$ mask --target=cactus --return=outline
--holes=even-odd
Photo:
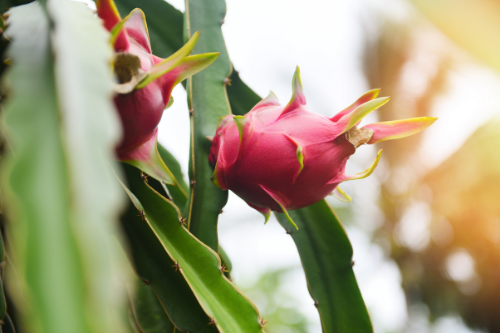
[[[97,0],[97,17],[85,5],[67,0],[39,0],[29,4],[10,8],[7,23],[9,68],[2,75],[0,170],[1,218],[5,214],[6,254],[13,261],[6,267],[2,264],[1,288],[5,287],[15,304],[17,329],[36,333],[161,332],[175,330],[190,332],[264,332],[266,323],[255,306],[230,279],[231,260],[218,244],[217,219],[227,200],[227,193],[212,184],[213,164],[217,164],[214,181],[246,198],[245,192],[229,186],[229,171],[223,165],[239,148],[240,132],[246,132],[243,119],[250,119],[253,106],[273,106],[280,114],[303,107],[299,75],[295,77],[295,96],[285,109],[269,99],[264,101],[247,86],[233,69],[224,43],[221,28],[226,9],[224,0],[187,0],[184,15],[162,0]],[[289,205],[265,199],[248,200],[257,210],[276,210],[278,219],[296,243],[312,297],[320,313],[324,332],[371,332],[372,326],[351,267],[352,248],[339,220],[323,198],[338,185],[334,182],[320,193],[307,189],[312,198]],[[157,144],[158,122],[170,103],[172,87],[186,79],[191,127],[189,186],[184,182],[179,163],[166,149]],[[365,99],[339,116],[321,121],[344,126],[331,139],[348,131],[353,136],[340,139],[350,155],[355,150],[356,124],[366,112],[378,106]],[[365,127],[372,135],[362,143],[373,143],[389,137],[391,124],[376,124]],[[0,314],[3,332],[14,330],[2,291],[0,297]],[[307,154],[295,144],[291,155],[301,172],[310,161]],[[223,141],[234,150],[227,156],[221,153]],[[286,167],[275,162],[276,172],[286,173]],[[403,128],[397,123],[407,133],[418,131],[422,126]],[[222,133],[229,120],[237,120],[226,133]],[[18,3],[2,2],[2,10]],[[300,230],[292,229],[287,222],[293,220]],[[335,172],[343,171],[344,159]],[[121,252],[125,252],[127,260],[120,260]],[[207,137],[215,136],[213,144]],[[297,209],[288,213],[286,207]]]

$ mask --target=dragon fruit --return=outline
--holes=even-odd
[[[188,56],[196,43],[199,33],[195,33],[191,39],[178,51],[166,59],[160,58],[152,54],[147,27],[144,14],[140,9],[133,10],[126,18],[122,20],[113,0],[98,0],[96,4],[98,16],[102,19],[106,29],[111,32],[111,41],[115,50],[114,69],[118,84],[116,84],[114,101],[120,116],[123,130],[123,137],[116,150],[117,155],[119,160],[134,165],[156,179],[171,184],[175,182],[174,178],[159,156],[157,149],[158,126],[164,110],[172,104],[171,92],[176,85],[188,77],[197,73],[212,63],[217,57],[219,53],[211,53]]]
[[[432,124],[437,118],[424,117],[370,124],[358,129],[360,121],[369,113],[380,107],[389,101],[389,97],[377,98],[379,89],[367,92],[351,105],[331,118],[311,112],[307,109],[299,72],[298,66],[293,79],[293,94],[289,103],[282,107],[272,92],[244,116],[228,115],[220,119],[212,144],[209,160],[215,169],[212,179],[213,183],[223,190],[232,190],[252,207],[265,215],[267,221],[271,211],[283,212],[291,223],[295,226],[287,211],[302,208],[320,201],[331,193],[340,198],[351,200],[338,186],[342,182],[364,178],[370,175],[378,164],[382,151],[380,150],[374,162],[367,170],[351,176],[345,174],[346,162],[360,145],[401,138],[420,132]]]

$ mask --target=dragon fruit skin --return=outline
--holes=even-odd
[[[213,182],[223,190],[231,190],[267,217],[271,210],[284,213],[288,216],[287,211],[302,208],[320,201],[333,191],[339,197],[346,196],[337,186],[344,181],[363,178],[371,174],[379,161],[381,150],[375,161],[366,171],[350,176],[344,173],[347,161],[359,145],[408,136],[419,132],[432,124],[436,118],[416,118],[368,125],[358,130],[357,126],[364,116],[388,102],[389,98],[376,98],[379,90],[373,90],[360,97],[355,103],[332,118],[310,112],[307,108],[300,79],[300,72],[298,67],[294,77],[292,100],[285,106],[281,106],[276,97],[272,93],[244,116],[227,115],[221,119],[212,142],[209,160],[215,167]]]
[[[115,56],[114,69],[119,82],[114,100],[122,124],[123,134],[121,141],[116,149],[118,159],[136,166],[155,178],[168,183],[173,183],[172,175],[159,156],[156,148],[157,144],[158,126],[164,111],[171,103],[171,92],[176,85],[188,77],[200,71],[217,59],[218,53],[211,53],[188,56],[196,43],[199,33],[195,33],[191,39],[186,45],[167,59],[160,58],[152,54],[144,13],[139,9],[134,10],[122,21],[113,0],[98,0],[96,4],[98,16],[103,20],[103,24],[111,33]]]

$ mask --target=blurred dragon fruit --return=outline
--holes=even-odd
[[[171,184],[175,183],[172,175],[161,159],[157,151],[157,144],[158,126],[164,110],[170,106],[173,101],[170,95],[173,89],[178,83],[200,71],[215,61],[219,53],[210,53],[188,56],[194,47],[200,33],[195,33],[191,39],[178,51],[166,59],[160,58],[152,54],[144,13],[139,9],[133,10],[126,18],[122,20],[113,0],[98,0],[96,4],[98,16],[102,19],[106,29],[111,32],[111,40],[115,51],[114,68],[118,83],[115,89],[116,95],[114,99],[121,121],[123,129],[123,138],[116,150],[119,159],[135,166],[157,179]]]
[[[382,151],[380,150],[373,164],[366,170],[352,176],[345,174],[346,162],[360,145],[401,138],[420,132],[432,124],[437,118],[424,117],[370,124],[358,129],[359,122],[369,113],[380,107],[389,101],[388,97],[376,98],[380,90],[372,90],[363,95],[353,104],[331,118],[310,112],[307,108],[300,77],[300,72],[298,66],[293,79],[293,95],[290,101],[285,107],[281,106],[273,93],[259,103],[244,116],[227,115],[221,119],[212,142],[209,160],[215,167],[213,183],[224,190],[230,189],[254,208],[266,216],[266,223],[271,211],[284,212],[291,224],[296,226],[289,216],[287,211],[301,208],[318,202],[332,192],[337,198],[351,200],[337,185],[349,180],[365,178],[371,174],[377,165]]]

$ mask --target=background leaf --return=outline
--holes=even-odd
[[[136,280],[136,287],[132,296],[132,311],[138,327],[143,333],[174,333],[175,327],[170,320],[163,307],[159,301],[153,288],[147,285],[139,279]]]

